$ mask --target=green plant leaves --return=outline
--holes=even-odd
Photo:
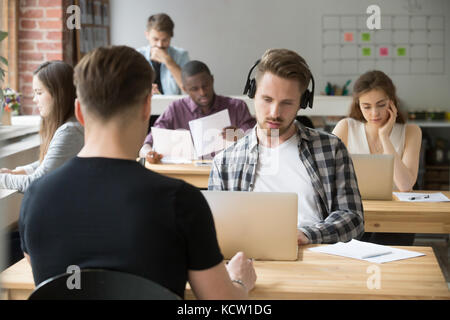
[[[3,31],[0,31],[0,42],[4,40],[8,35],[8,33]]]

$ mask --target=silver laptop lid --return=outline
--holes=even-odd
[[[298,197],[296,193],[237,192],[221,191],[202,191],[211,209],[214,219],[219,245],[225,259],[229,259],[242,250],[248,257],[260,260],[296,260],[298,251],[297,242],[297,231]]]
[[[358,186],[363,200],[392,200],[393,183],[394,155],[370,154],[351,154],[351,156],[357,178]]]

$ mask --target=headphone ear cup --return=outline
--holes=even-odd
[[[249,85],[248,93],[248,97],[252,99],[255,97],[256,89],[256,81],[255,79],[251,79]]]
[[[300,105],[301,109],[306,109],[308,105],[310,100],[310,96],[311,94],[309,90],[306,90],[302,96],[301,99]]]

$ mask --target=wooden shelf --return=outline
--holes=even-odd
[[[450,166],[448,165],[426,165],[425,167],[426,169],[437,170],[449,170],[450,168]]]
[[[76,56],[77,62],[87,53],[98,47],[110,45],[111,41],[110,37],[110,27],[111,23],[110,18],[110,4],[109,0],[75,0],[76,5],[80,6],[82,15],[81,24],[81,29],[76,30]]]

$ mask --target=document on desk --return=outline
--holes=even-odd
[[[189,124],[197,156],[202,156],[210,154],[214,152],[221,151],[229,145],[225,139],[224,140],[221,134],[224,128],[231,126],[231,123],[228,110],[227,109],[205,117],[190,121]]]
[[[446,197],[443,193],[439,192],[435,193],[415,193],[397,192],[393,192],[393,194],[400,200],[398,201],[413,202],[449,202],[450,200],[450,199]]]
[[[362,260],[375,263],[383,263],[416,257],[425,255],[424,254],[407,250],[399,249],[390,247],[356,240],[354,239],[346,243],[340,242],[332,245],[310,248],[310,251],[341,256],[351,258]]]
[[[153,149],[158,153],[164,155],[160,162],[165,163],[179,164],[186,163],[191,163],[194,158],[195,160],[195,152],[191,136],[190,131],[186,130],[172,130],[153,127],[151,129],[153,140]]]

